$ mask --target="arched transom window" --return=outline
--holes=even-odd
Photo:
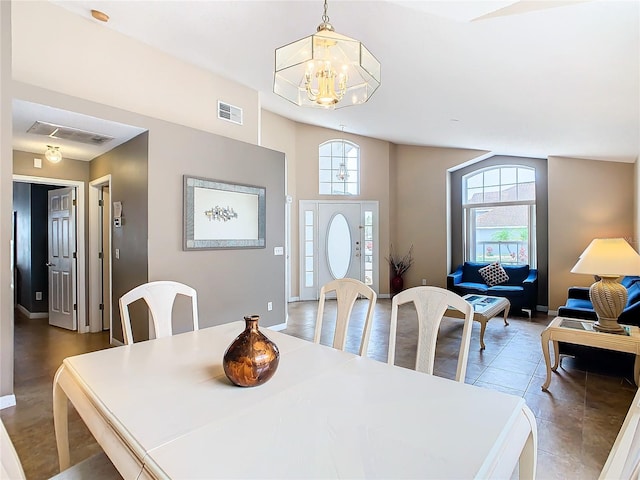
[[[535,210],[536,206],[535,187],[535,168],[518,165],[504,165],[491,167],[471,172],[463,177],[463,196],[465,255],[465,260],[481,262],[498,262],[508,264],[528,264],[534,269],[536,265],[535,226]]]
[[[324,195],[359,195],[359,176],[360,148],[357,144],[344,140],[330,140],[319,145],[319,194]]]

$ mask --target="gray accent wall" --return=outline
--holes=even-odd
[[[111,253],[113,301],[111,306],[113,314],[113,337],[120,341],[123,340],[122,330],[119,313],[119,298],[133,288],[148,281],[148,189],[147,185],[148,173],[148,132],[138,136],[91,161],[90,168],[90,176],[92,180],[111,174],[110,202],[122,202],[123,208],[122,222],[120,227],[111,226],[112,240]],[[135,341],[146,340],[149,336],[146,308],[140,303],[131,308],[131,320]],[[115,256],[116,248],[119,252],[119,259]]]
[[[194,287],[198,293],[200,328],[240,320],[246,315],[257,314],[261,317],[260,325],[267,326],[285,323],[286,316],[285,279],[285,256],[274,256],[274,246],[285,246],[285,162],[283,153],[209,133],[165,122],[155,121],[149,131],[149,278],[154,280],[169,279],[176,280]],[[266,248],[183,251],[183,175],[241,184],[266,187]],[[272,301],[273,309],[267,310],[267,303]]]

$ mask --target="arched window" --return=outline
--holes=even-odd
[[[319,145],[319,194],[326,195],[359,195],[359,172],[360,148],[357,144],[344,140],[330,140]]]
[[[496,261],[507,264],[526,264],[536,268],[535,221],[536,200],[535,195],[535,168],[518,165],[505,165],[473,171],[462,178],[464,227],[465,260],[481,262],[492,262]]]

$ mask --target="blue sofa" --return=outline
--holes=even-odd
[[[589,297],[589,287],[570,287],[568,293],[568,298],[566,304],[558,308],[558,315],[564,317],[579,318],[591,320],[597,320],[597,316]],[[619,282],[627,288],[627,304],[623,312],[618,319],[619,323],[630,325],[640,325],[640,276],[626,276]]]
[[[524,308],[530,310],[532,315],[536,312],[538,285],[536,269],[530,269],[528,265],[502,265],[509,278],[508,282],[490,287],[485,283],[478,270],[488,263],[466,262],[462,265],[458,266],[456,270],[447,276],[447,288],[461,295],[470,294],[480,294],[507,298],[511,304],[511,310],[517,312]]]

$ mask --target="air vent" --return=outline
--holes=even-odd
[[[218,118],[232,122],[237,124],[242,125],[242,115],[243,113],[241,108],[225,103],[221,101],[218,101]]]
[[[114,139],[114,137],[69,127],[62,126],[40,121],[36,121],[26,132],[29,133],[47,136],[51,138],[67,140],[92,145],[101,145]]]

